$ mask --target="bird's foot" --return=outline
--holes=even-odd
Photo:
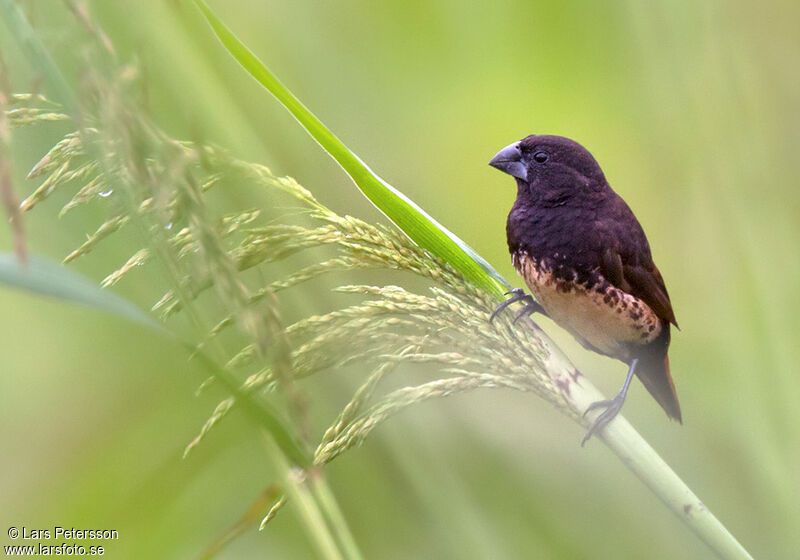
[[[625,394],[621,392],[611,399],[603,400],[594,402],[589,405],[583,415],[584,417],[592,410],[599,408],[606,408],[591,424],[587,430],[581,442],[581,447],[585,444],[595,432],[601,430],[615,418],[619,413],[625,401]]]
[[[537,312],[544,314],[546,313],[540,304],[534,300],[530,294],[526,294],[522,288],[515,288],[504,294],[513,296],[498,305],[490,317],[489,321],[491,324],[496,316],[510,305],[519,301],[525,302],[525,306],[517,313],[513,321],[515,323],[524,316]]]
[[[544,308],[537,302],[532,299],[529,294],[526,298],[530,298],[522,309],[518,311],[513,320],[512,323],[516,323],[520,319],[525,316],[531,315],[536,312],[546,315]]]
[[[630,362],[627,374],[622,387],[618,393],[612,399],[597,401],[590,404],[583,414],[584,418],[588,412],[597,408],[606,408],[592,423],[589,427],[581,443],[581,447],[588,441],[595,431],[603,429],[608,424],[618,415],[623,405],[639,359],[634,357]]]

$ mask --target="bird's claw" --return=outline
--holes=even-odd
[[[513,325],[520,319],[525,316],[531,315],[537,312],[545,314],[544,308],[537,302],[532,299],[529,295],[530,300],[521,310],[517,312],[512,322]]]
[[[601,430],[618,415],[625,401],[625,395],[621,393],[611,399],[598,401],[591,403],[587,408],[583,414],[584,417],[592,410],[599,408],[605,408],[605,410],[591,423],[584,436],[581,442],[581,447],[587,442],[596,431]]]
[[[504,294],[513,296],[498,305],[490,317],[489,322],[492,323],[496,316],[510,305],[519,301],[525,302],[525,306],[517,313],[513,321],[515,323],[522,317],[537,312],[544,313],[544,310],[539,303],[536,302],[530,294],[526,294],[522,288],[514,288]]]

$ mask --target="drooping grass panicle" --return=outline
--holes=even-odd
[[[227,357],[227,366],[233,370],[256,369],[242,385],[248,390],[271,388],[331,368],[362,362],[382,373],[403,363],[415,363],[463,373],[423,388],[393,394],[403,405],[481,386],[511,386],[535,391],[563,407],[569,406],[544,370],[533,329],[511,330],[504,319],[495,328],[486,322],[495,300],[397,230],[333,212],[290,177],[275,177],[266,166],[238,161],[219,149],[171,139],[148,123],[131,125],[131,115],[123,113],[128,130],[123,140],[112,141],[97,127],[67,135],[36,165],[30,176],[43,181],[23,205],[28,210],[45,201],[56,188],[74,188],[74,194],[62,213],[81,205],[123,198],[118,187],[139,177],[130,205],[118,204],[118,213],[107,220],[64,260],[69,261],[84,256],[134,219],[157,232],[166,242],[157,250],[170,259],[177,284],[154,306],[167,318],[212,287],[230,313],[210,328],[204,346],[231,325],[239,325],[251,342]],[[326,275],[359,269],[384,269],[410,272],[430,282],[425,294],[394,286],[341,286],[338,291],[367,297],[362,303],[303,319],[283,328],[263,317],[275,317],[274,295]],[[307,209],[304,223],[263,223],[261,211],[245,210],[215,219],[206,213],[203,193],[222,181],[245,183],[293,198]],[[369,414],[369,421],[352,413],[364,407],[376,384],[376,380],[363,386],[334,425],[336,437],[325,443],[348,447],[366,435],[350,424],[375,426],[396,410],[386,401]],[[239,276],[243,271],[283,261],[308,249],[326,247],[334,253],[324,260],[304,266],[262,286],[247,285]],[[102,281],[108,288],[153,260],[154,247],[143,247]],[[235,406],[228,398],[214,412],[197,441]],[[282,374],[265,358],[274,357],[276,341],[284,346]],[[102,142],[103,163],[90,158],[98,150],[83,146],[86,141]],[[530,379],[526,384],[498,382],[495,377]]]

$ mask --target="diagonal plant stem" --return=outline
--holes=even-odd
[[[597,435],[623,463],[632,472],[722,560],[753,560],[748,552],[647,442],[622,415],[618,416]],[[569,393],[569,400],[576,412],[586,410],[590,403],[606,399],[569,361],[558,347],[548,339],[543,339],[543,345],[547,348],[548,356],[546,366],[548,373],[556,380],[559,387]]]

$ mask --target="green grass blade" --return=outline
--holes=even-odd
[[[509,285],[495,269],[462,240],[439,223],[405,195],[387,183],[374,172],[295,97],[269,70],[216,16],[203,0],[194,0],[221,42],[231,55],[289,111],[308,132],[337,162],[348,174],[367,198],[417,244],[447,262],[473,283],[494,295],[501,296]]]
[[[24,265],[14,254],[4,253],[0,256],[0,283],[18,289],[44,296],[96,309],[134,321],[160,331],[165,329],[147,313],[136,305],[112,292],[101,289],[96,283],[86,277],[59,264],[40,257],[33,257]]]

